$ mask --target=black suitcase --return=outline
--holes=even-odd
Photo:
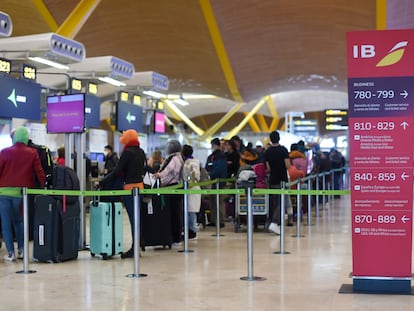
[[[79,245],[80,221],[80,207],[79,202],[68,204],[62,204],[62,200],[56,200],[53,196],[42,195],[35,198],[34,229],[33,256],[33,261],[48,262],[60,262],[77,258]]]
[[[171,250],[172,243],[171,224],[171,219],[170,210],[162,204],[162,195],[151,195],[151,202],[145,203],[141,202],[141,231],[140,242],[141,250],[144,251],[146,246],[163,246],[164,248],[168,246]]]

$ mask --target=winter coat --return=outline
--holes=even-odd
[[[190,158],[185,160],[183,168],[183,173],[182,171],[184,181],[188,181],[188,179],[190,183],[196,183],[200,181],[200,161],[194,158]],[[199,212],[201,204],[201,194],[188,194],[188,212]],[[193,190],[197,190],[201,189],[199,185],[189,188]]]

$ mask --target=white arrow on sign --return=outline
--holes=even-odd
[[[411,219],[405,215],[403,216],[402,216],[401,220],[404,224]]]
[[[401,174],[401,177],[404,181],[410,176],[404,172]]]
[[[403,99],[407,98],[407,97],[409,93],[405,90],[401,93],[399,94],[405,98]]]
[[[407,128],[409,124],[405,121],[401,122],[400,126],[402,126],[405,131],[406,129]]]

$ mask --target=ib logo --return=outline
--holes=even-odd
[[[403,56],[405,51],[405,47],[408,45],[408,41],[401,41],[394,45],[394,46],[376,65],[376,67],[383,67],[390,66],[395,64],[401,60]],[[353,45],[353,58],[372,58],[376,56],[375,45]]]

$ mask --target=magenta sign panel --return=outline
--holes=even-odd
[[[413,174],[414,130],[414,65],[414,30],[393,30],[391,31],[374,31],[352,32],[347,35],[350,157],[352,225],[353,279],[354,291],[369,292],[396,292],[411,293]]]

